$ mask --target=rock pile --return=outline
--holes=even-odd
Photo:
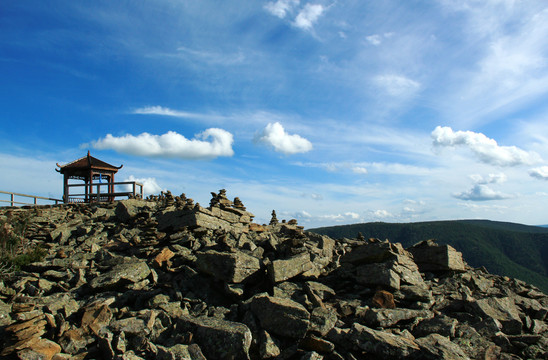
[[[0,356],[18,359],[334,359],[548,359],[548,297],[537,289],[518,280],[492,275],[481,269],[469,268],[455,249],[426,240],[406,250],[401,245],[363,237],[337,240],[305,231],[293,221],[277,221],[275,211],[269,225],[255,224],[239,198],[229,201],[222,189],[205,209],[183,195],[175,197],[169,193],[147,200],[133,199],[110,204],[73,205],[1,210],[0,220],[12,219],[31,213],[26,239],[47,250],[46,259],[0,277]]]

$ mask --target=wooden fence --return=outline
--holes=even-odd
[[[9,195],[10,200],[0,199],[0,203],[8,203],[12,206],[27,205],[38,205],[38,200],[51,201],[55,202],[55,204],[62,203],[64,200],[51,198],[32,195],[23,194],[11,192],[0,191],[0,194],[4,194]],[[19,198],[29,198],[34,199],[32,203],[29,202],[19,201]]]

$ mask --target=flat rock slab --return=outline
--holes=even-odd
[[[387,359],[401,359],[406,358],[414,354],[420,350],[419,346],[413,341],[409,339],[386,332],[375,330],[357,323],[354,323],[350,335],[357,346],[367,352],[379,357]]]
[[[267,331],[273,334],[299,339],[304,337],[309,327],[310,321],[310,314],[303,305],[289,299],[276,297],[272,297],[267,295],[259,295],[254,297],[251,303],[251,309],[253,313],[259,320],[263,328]]]
[[[312,269],[314,266],[310,259],[310,255],[307,251],[306,253],[299,254],[287,259],[273,260],[268,266],[268,273],[271,280],[275,283],[287,280],[292,278]]]
[[[471,305],[473,311],[484,318],[492,318],[499,321],[502,325],[502,331],[506,334],[512,335],[521,333],[523,324],[520,318],[518,309],[513,300],[508,297],[498,298],[494,297],[490,297],[475,301]]]
[[[421,352],[421,359],[442,360],[471,360],[458,345],[452,342],[446,337],[436,334],[431,334],[427,336],[414,340],[420,346]]]
[[[177,320],[181,328],[192,332],[196,335],[194,339],[200,347],[208,359],[233,359],[237,360],[244,359],[249,359],[249,350],[252,340],[252,335],[250,329],[245,325],[241,323],[233,322],[211,317],[200,317],[196,318],[184,316]]]
[[[107,289],[116,287],[119,285],[124,285],[128,283],[136,283],[148,277],[151,271],[145,261],[136,261],[134,262],[124,263],[115,266],[107,272],[100,275],[92,280],[89,284],[92,289]]]
[[[439,245],[431,240],[427,240],[418,243],[407,249],[412,253],[416,263],[418,265],[421,272],[438,271],[463,271],[466,269],[462,254],[452,247],[448,245]]]
[[[426,310],[398,309],[369,309],[363,318],[365,325],[372,327],[382,327],[384,328],[391,327],[401,321],[412,320],[416,320],[432,318],[435,314],[433,312]]]
[[[229,283],[241,283],[261,269],[261,264],[259,259],[239,251],[232,253],[210,250],[205,252],[196,252],[196,258],[197,268],[202,272],[209,274],[218,279],[223,280]]]

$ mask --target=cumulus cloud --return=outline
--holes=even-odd
[[[548,180],[548,166],[542,166],[540,167],[534,168],[529,171],[529,175],[535,178],[537,178],[543,180]]]
[[[222,129],[214,128],[210,128],[201,133],[197,134],[194,139],[188,139],[176,132],[170,131],[162,135],[153,135],[146,132],[136,136],[128,135],[117,137],[110,134],[103,138],[91,143],[93,147],[100,150],[109,149],[122,153],[139,156],[192,159],[208,159],[223,156],[232,156],[234,153],[232,148],[233,138],[232,134]]]
[[[295,19],[293,24],[297,27],[306,30],[310,30],[325,10],[323,6],[319,4],[306,4],[304,8],[299,12]]]
[[[498,200],[512,198],[512,195],[504,194],[498,191],[493,190],[488,184],[499,184],[505,182],[507,178],[505,174],[501,173],[497,174],[489,174],[488,177],[484,177],[478,174],[471,175],[470,177],[475,183],[472,188],[467,191],[453,194],[454,197],[463,200],[477,201]]]
[[[143,195],[146,196],[153,194],[158,194],[164,190],[161,186],[157,183],[156,178],[136,178],[131,174],[125,181],[130,181],[139,183],[143,184]],[[132,185],[125,185],[124,191],[132,191]]]
[[[453,194],[454,197],[463,200],[478,201],[499,200],[511,198],[513,196],[506,194],[494,190],[485,184],[476,184],[469,190],[464,192],[458,193]]]
[[[528,152],[514,146],[499,146],[495,140],[487,137],[483,134],[470,131],[454,131],[449,127],[445,127],[437,126],[431,134],[434,147],[446,147],[463,146],[467,147],[478,157],[480,161],[491,165],[508,166],[526,165],[535,163],[541,160],[540,156],[534,152]]]
[[[267,11],[276,16],[280,18],[284,18],[288,12],[290,12],[293,8],[295,6],[299,4],[299,0],[279,0],[275,2],[268,2],[264,7]]]
[[[386,92],[388,95],[396,97],[405,97],[410,96],[414,94],[420,89],[421,85],[419,82],[415,81],[404,76],[392,74],[385,75],[379,75],[374,78],[374,83]]]
[[[374,218],[379,219],[384,219],[393,218],[394,216],[394,215],[386,210],[382,209],[380,209],[378,210],[372,211],[370,215]]]
[[[312,143],[308,140],[296,134],[288,134],[280,123],[277,122],[273,123],[269,123],[262,132],[255,137],[255,141],[266,144],[273,147],[275,151],[283,153],[287,155],[291,154],[302,153],[312,150]]]

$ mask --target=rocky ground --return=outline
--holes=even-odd
[[[337,240],[305,231],[294,222],[277,221],[275,212],[269,225],[256,224],[239,199],[228,200],[224,189],[218,194],[213,193],[209,208],[203,207],[184,196],[174,197],[169,193],[150,200],[135,199],[106,204],[45,206],[29,208],[2,208],[0,220],[9,223],[26,216],[30,221],[24,237],[33,245],[38,245],[47,251],[45,260],[25,266],[22,271],[5,273],[0,277],[0,357],[21,359],[384,359],[548,359],[548,297],[532,286],[518,280],[489,274],[483,269],[470,269],[455,249],[426,241],[407,249],[387,241],[362,238]]]

